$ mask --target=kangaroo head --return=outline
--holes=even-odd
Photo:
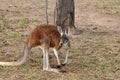
[[[68,34],[68,31],[66,30],[63,31],[59,25],[58,30],[60,34],[61,39],[60,37],[59,47],[60,46],[65,46],[70,47],[70,42]]]

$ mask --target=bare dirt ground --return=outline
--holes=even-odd
[[[69,60],[67,65],[60,70],[65,70],[65,73],[61,73],[47,72],[42,70],[42,54],[40,50],[38,48],[32,49],[32,53],[31,55],[35,61],[36,62],[32,62],[32,61],[28,59],[26,63],[24,65],[16,67],[4,67],[0,66],[0,80],[120,80],[120,1],[118,0],[75,0],[75,25],[81,32],[83,32],[78,35],[76,35],[71,39],[71,43],[72,47],[70,51]],[[45,0],[0,0],[0,61],[13,61],[19,59],[22,54],[24,43],[27,38],[27,37],[32,27],[32,29],[37,25],[46,23],[45,18]],[[50,23],[53,24],[53,14],[55,4],[55,0],[49,0],[49,11],[48,9]],[[50,62],[52,66],[56,66],[56,60],[52,52],[50,52],[51,54]],[[64,59],[64,49],[61,49],[60,54],[60,58],[62,62]]]

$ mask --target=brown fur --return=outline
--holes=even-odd
[[[40,25],[36,27],[27,40],[26,44],[30,47],[31,47],[31,48],[36,46],[40,46],[44,48],[56,48],[57,50],[61,48],[58,44],[59,44],[60,38],[60,33],[58,31],[56,26],[52,25]]]

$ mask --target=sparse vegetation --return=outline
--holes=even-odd
[[[40,50],[36,48],[32,50],[31,56],[32,56],[35,61],[32,61],[28,59],[26,63],[24,65],[16,67],[4,67],[0,66],[0,80],[119,80],[120,78],[120,22],[119,24],[120,18],[120,1],[118,0],[75,0],[75,23],[77,28],[83,32],[78,35],[75,35],[71,40],[71,47],[68,64],[64,67],[59,70],[62,70],[66,72],[64,73],[60,72],[62,73],[47,72],[42,70],[42,54]],[[0,2],[0,61],[13,61],[18,59],[21,57],[25,40],[26,40],[29,33],[29,27],[36,25],[43,24],[46,22],[45,19],[45,5],[44,0],[10,0],[12,1],[7,0],[3,0],[1,1]],[[49,10],[48,8],[49,19],[50,23],[53,23],[53,19],[55,0],[49,0]],[[50,51],[50,62],[53,67],[57,66],[56,65],[56,61],[55,57],[52,53],[54,52]],[[64,55],[65,51],[63,48],[60,52],[61,61],[65,60],[64,59]]]

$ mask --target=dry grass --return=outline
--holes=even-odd
[[[75,35],[73,39],[71,39],[72,49],[71,47],[71,52],[69,56],[69,61],[67,65],[60,70],[66,70],[66,73],[57,73],[42,71],[42,55],[40,50],[36,48],[31,51],[34,52],[30,55],[35,59],[35,62],[33,62],[28,59],[26,63],[26,64],[23,65],[18,67],[4,67],[0,66],[0,80],[119,80],[120,78],[120,34],[120,1],[118,0],[91,0],[93,1],[87,0],[75,0],[75,11],[76,13],[75,24],[78,29],[82,31],[82,33],[78,35]],[[19,58],[22,54],[23,46],[26,39],[30,31],[30,28],[34,28],[34,25],[40,24],[44,24],[46,22],[45,19],[45,4],[44,0],[10,0],[12,1],[6,0],[0,0],[0,61],[13,61],[19,59]],[[55,4],[55,0],[49,0],[49,20],[52,25],[53,23],[53,13]],[[49,54],[52,58],[50,60],[52,66],[56,66],[56,62],[55,58],[53,54]],[[65,60],[64,59],[64,53],[60,53],[61,61]],[[63,49],[61,52],[64,51]]]

